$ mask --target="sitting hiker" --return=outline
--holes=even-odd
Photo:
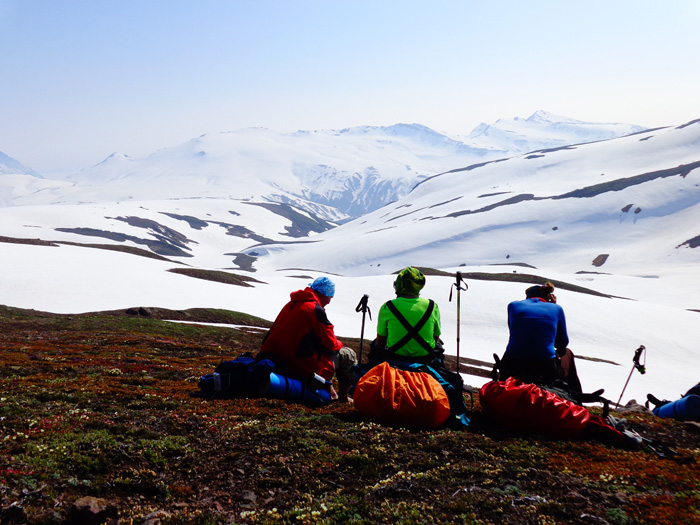
[[[687,421],[700,421],[700,382],[690,389],[678,399],[674,401],[665,399],[661,400],[650,394],[647,395],[647,401],[645,405],[650,408],[649,404],[651,403],[655,406],[651,411],[657,416],[663,418],[672,418]]]
[[[673,402],[670,400],[660,400],[651,394],[648,394],[647,398],[649,403],[650,402],[657,406]],[[692,395],[700,396],[700,382],[698,384],[692,387],[684,394],[680,397],[683,398]]]
[[[526,291],[526,299],[512,302],[508,305],[508,324],[510,333],[509,340],[505,353],[498,366],[501,380],[514,377],[528,383],[549,382],[558,379],[566,381],[569,391],[582,393],[581,385],[576,370],[573,353],[567,347],[569,342],[564,311],[556,302],[556,297],[553,293],[554,287],[550,282],[543,285],[529,287]]]
[[[354,350],[344,346],[335,336],[333,326],[328,319],[325,309],[335,294],[335,284],[327,277],[319,277],[305,289],[290,293],[290,301],[283,307],[263,341],[261,351],[256,355],[256,360],[268,359],[275,363],[276,372],[291,378],[308,381],[316,374],[329,382],[335,372],[340,389],[337,395],[331,386],[331,398],[346,402],[353,402],[347,395],[354,377],[351,373],[351,367],[358,361]]]
[[[444,363],[444,349],[440,340],[441,328],[439,306],[433,301],[419,296],[426,280],[422,272],[411,266],[400,271],[393,285],[397,297],[383,304],[378,312],[377,337],[371,344],[368,367],[382,368],[383,362],[396,369],[430,375],[441,387],[448,400],[450,416],[446,424],[462,428],[469,425],[463,395],[463,379],[459,373],[448,370]],[[419,389],[400,396],[410,400],[418,397],[426,402],[427,389]],[[392,387],[397,385],[383,385],[381,392],[393,392]],[[418,383],[411,382],[401,387],[410,386],[415,387]],[[399,414],[391,416],[399,419],[405,415]],[[416,406],[433,406],[420,403]],[[392,403],[400,399],[393,399]]]
[[[378,314],[377,337],[372,343],[369,362],[377,362],[392,359],[422,363],[442,362],[443,350],[439,337],[441,333],[440,314],[438,306],[434,301],[418,296],[425,283],[425,277],[417,268],[407,267],[399,273],[393,285],[397,298],[382,304]]]
[[[696,395],[700,396],[700,383],[698,383],[698,384],[692,387],[685,393],[683,397],[685,397],[691,395]]]

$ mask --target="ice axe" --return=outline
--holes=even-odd
[[[452,302],[452,291],[456,286],[457,292],[457,331],[456,342],[457,364],[456,370],[459,374],[460,370],[460,331],[461,299],[460,295],[462,290],[466,291],[468,289],[468,285],[463,280],[461,272],[457,271],[456,274],[456,280],[452,285],[450,291],[449,301]]]
[[[644,345],[640,345],[635,351],[633,359],[633,366],[628,377],[626,382],[623,388],[619,399],[616,405],[620,406],[621,399],[635,369],[637,369],[643,375],[646,371],[645,365],[646,357],[646,349]],[[640,358],[643,352],[644,354],[644,363],[640,363]]]
[[[356,307],[356,312],[362,312],[362,323],[361,328],[360,347],[360,351],[358,360],[358,364],[362,364],[363,343],[364,337],[365,321],[365,317],[368,312],[370,318],[371,320],[371,312],[368,306],[368,300],[369,296],[365,293]]]

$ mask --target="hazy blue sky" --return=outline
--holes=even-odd
[[[509,1],[423,0],[0,0],[0,151],[43,173],[87,167],[118,151],[138,158],[205,133],[259,126],[284,131],[417,122],[451,135],[466,134],[481,122],[491,123],[502,117],[526,117],[538,109],[581,120],[600,122],[622,122],[651,126],[676,125],[700,117],[700,0]]]

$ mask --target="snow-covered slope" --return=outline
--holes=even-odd
[[[8,173],[4,174],[0,173],[0,208],[15,205],[38,198],[42,200],[56,198],[75,187],[75,183],[70,181],[46,179],[38,176],[26,173]]]
[[[537,152],[451,171],[427,179],[401,200],[319,236],[313,245],[262,246],[250,249],[248,253],[272,260],[272,266],[299,267],[315,260],[314,267],[345,274],[369,274],[383,271],[379,264],[401,267],[409,263],[433,267],[448,267],[519,262],[537,266],[550,266],[566,272],[587,271],[614,272],[632,268],[641,273],[669,265],[691,265],[700,262],[700,145],[700,120],[686,125],[646,132],[613,140]]]
[[[96,244],[120,247],[138,248],[183,264],[205,268],[249,268],[249,257],[240,254],[243,250],[257,243],[288,242],[327,230],[335,226],[303,211],[282,203],[273,203],[207,199],[191,199],[72,205],[19,206],[0,208],[0,235],[17,239],[37,239],[84,244]]]

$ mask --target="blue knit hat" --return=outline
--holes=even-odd
[[[335,285],[332,280],[327,277],[323,276],[318,278],[314,280],[314,282],[309,284],[309,287],[315,291],[320,293],[328,297],[333,297],[335,293]]]

